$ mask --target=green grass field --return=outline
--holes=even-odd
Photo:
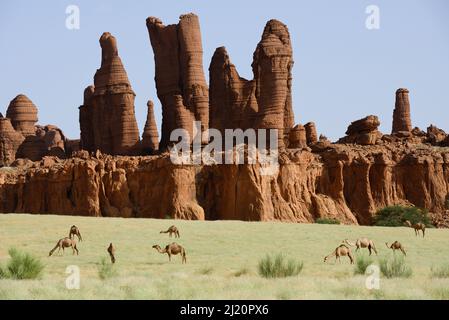
[[[223,221],[195,221],[77,217],[67,216],[0,214],[0,265],[5,265],[9,259],[8,248],[14,247],[33,254],[45,264],[43,276],[38,280],[0,280],[0,299],[449,299],[449,278],[437,279],[431,277],[431,268],[449,264],[449,229],[428,229],[425,239],[415,237],[413,229],[402,227],[397,228],[255,222]],[[325,264],[322,259],[346,238],[354,240],[358,237],[368,237],[373,239],[379,251],[379,256],[375,260],[393,254],[385,247],[385,242],[399,241],[403,243],[408,253],[406,260],[413,270],[413,277],[406,279],[387,279],[381,276],[379,290],[366,290],[364,275],[354,275],[354,268],[344,256],[340,265],[333,260]],[[298,276],[279,279],[266,279],[259,276],[257,269],[258,261],[267,254],[284,252],[288,257],[303,261],[305,267]],[[72,223],[79,227],[84,240],[79,244],[80,256],[73,256],[71,250],[66,250],[65,255],[48,257],[49,250],[53,248],[58,239],[67,236]],[[101,259],[108,256],[106,249],[111,241],[117,248],[116,276],[103,280],[99,279],[98,268]],[[187,253],[187,264],[182,265],[180,256],[174,256],[169,264],[167,255],[160,254],[150,247],[155,244],[164,245],[174,241],[184,246]],[[81,286],[79,290],[68,290],[65,285],[66,269],[70,264],[79,266],[81,273]],[[182,238],[175,240],[158,232],[176,223]]]

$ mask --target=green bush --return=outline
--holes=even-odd
[[[113,264],[108,262],[108,259],[103,257],[100,262],[98,268],[98,274],[100,278],[100,279],[104,280],[115,276],[117,275],[117,270],[115,269]]]
[[[405,225],[405,221],[409,221],[413,224],[420,222],[424,223],[428,227],[432,227],[432,224],[426,210],[423,210],[416,207],[393,206],[389,206],[379,210],[374,218],[374,225],[379,226],[387,226],[396,227]]]
[[[22,252],[14,248],[10,248],[8,252],[11,258],[6,265],[6,269],[0,268],[0,278],[8,278],[21,280],[24,279],[36,279],[40,277],[44,268],[44,266],[40,260],[27,253]]]
[[[340,221],[336,219],[332,218],[320,218],[316,219],[315,223],[322,224],[340,224]]]
[[[433,266],[431,269],[431,277],[434,278],[449,278],[449,264],[447,264],[434,268]]]
[[[282,254],[278,254],[273,256],[268,254],[266,257],[259,261],[258,268],[259,273],[262,277],[267,278],[278,278],[294,276],[298,275],[302,271],[303,267],[303,262],[290,259],[291,260],[286,260],[286,257]]]
[[[412,273],[412,269],[406,265],[404,256],[395,256],[392,258],[385,258],[380,261],[380,269],[383,275],[388,278],[407,278],[411,277]]]
[[[357,274],[365,274],[366,270],[369,265],[373,264],[374,260],[369,256],[367,256],[363,254],[357,256],[356,261],[354,273]]]

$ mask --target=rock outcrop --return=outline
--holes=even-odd
[[[19,132],[24,136],[35,135],[35,124],[38,120],[37,113],[37,108],[29,98],[23,94],[19,94],[11,101],[9,105],[6,113],[6,117],[10,119],[13,126],[15,130]]]
[[[8,166],[15,160],[17,151],[24,139],[23,135],[15,130],[12,125],[10,119],[4,118],[2,114],[0,117],[0,167],[4,166]]]
[[[378,127],[380,123],[377,116],[370,115],[362,119],[352,122],[348,127],[346,132],[346,136],[340,139],[337,143],[350,143],[364,145],[373,145],[379,142],[383,135],[378,131]]]
[[[426,137],[427,137],[426,141],[433,145],[439,145],[446,139],[447,135],[444,130],[441,129],[433,125],[430,125],[427,129]]]
[[[132,89],[118,52],[116,38],[106,31],[100,38],[100,44],[102,51],[101,67],[96,72],[94,78],[94,86],[89,86],[84,93],[84,103],[80,108],[81,147],[89,151],[94,151],[98,149],[104,153],[115,155],[130,155],[139,153],[139,134],[137,124],[135,117],[134,104],[135,94]]]
[[[228,128],[278,129],[278,144],[280,148],[288,147],[290,139],[289,133],[294,124],[294,117],[292,109],[291,84],[292,79],[291,70],[293,66],[292,51],[288,29],[284,24],[276,20],[269,20],[266,25],[261,39],[254,53],[252,66],[254,77],[252,81],[240,77],[235,67],[232,63],[224,47],[217,48],[214,54],[209,68],[210,80],[210,126],[221,131]]]
[[[281,153],[279,171],[269,175],[261,175],[260,165],[173,165],[168,155],[137,157],[115,157],[104,155],[91,156],[82,153],[66,160],[45,157],[46,161],[26,163],[6,171],[0,170],[0,212],[9,212],[69,214],[96,216],[114,216],[164,218],[168,216],[185,219],[235,219],[253,221],[265,221],[276,220],[292,222],[311,222],[320,217],[335,218],[345,223],[370,224],[377,209],[390,205],[414,205],[428,209],[435,218],[444,217],[446,200],[449,190],[449,153],[442,148],[436,149],[430,146],[412,150],[405,144],[399,142],[383,146],[329,145],[318,154],[303,150],[289,149]]]
[[[309,145],[316,143],[318,141],[318,137],[316,127],[314,122],[309,122],[304,125],[306,132],[306,137],[308,146]]]
[[[398,134],[411,132],[412,128],[410,112],[409,89],[401,88],[396,91],[396,96],[395,107],[393,117],[392,134]]]
[[[201,131],[205,132],[209,125],[209,92],[203,71],[201,35],[198,16],[192,14],[180,15],[179,24],[165,26],[160,19],[152,17],[147,18],[146,22],[149,35],[154,54],[155,64],[155,78],[158,97],[162,105],[162,127],[160,147],[163,151],[169,144],[171,132],[176,129],[185,129],[192,137],[193,131],[192,123],[196,120],[201,122]],[[207,143],[207,137],[203,135],[202,142]]]
[[[302,125],[298,124],[291,129],[289,133],[289,147],[292,148],[302,148],[307,147],[306,129]]]
[[[142,148],[144,153],[153,153],[159,149],[159,138],[157,129],[156,122],[154,115],[154,104],[150,99],[147,103],[147,117],[144,129],[142,136]]]

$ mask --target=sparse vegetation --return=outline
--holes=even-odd
[[[287,260],[283,254],[277,254],[275,255],[267,255],[266,257],[259,261],[258,269],[261,276],[267,278],[279,278],[295,276],[301,272],[303,268],[303,262],[291,259]]]
[[[431,277],[434,278],[449,278],[449,264],[445,264],[437,267],[431,267]]]
[[[338,224],[336,225],[340,224],[340,221],[336,219],[332,218],[320,218],[316,219],[315,223],[322,224]]]
[[[410,221],[413,224],[420,222],[424,223],[428,228],[433,226],[426,210],[423,210],[416,207],[394,206],[390,206],[382,209],[377,212],[374,218],[374,225],[379,226],[384,226],[397,227],[404,226],[406,220]]]
[[[212,274],[212,273],[214,269],[214,268],[210,266],[208,266],[201,268],[198,272],[199,274],[204,275],[208,275]]]
[[[117,271],[112,263],[108,262],[108,259],[104,257],[100,260],[100,262],[98,268],[98,274],[100,278],[100,279],[105,280],[113,277],[117,275]]]
[[[365,274],[367,267],[373,263],[374,261],[372,257],[364,254],[361,254],[357,256],[355,265],[354,269],[354,273],[357,274]]]
[[[250,274],[250,270],[248,268],[244,267],[245,268],[242,268],[238,270],[233,274],[235,277],[239,277],[245,275]]]
[[[392,258],[384,258],[380,260],[380,269],[383,275],[388,278],[408,278],[412,276],[412,271],[411,267],[407,265],[403,256],[395,256]]]
[[[22,252],[14,248],[10,248],[8,252],[11,259],[7,262],[6,268],[0,267],[0,278],[5,278],[21,280],[26,279],[39,279],[45,266],[39,260],[28,253]]]

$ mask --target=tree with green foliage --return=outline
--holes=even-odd
[[[404,226],[406,220],[411,221],[411,224],[415,224],[420,222],[425,224],[428,228],[433,226],[429,217],[427,210],[414,207],[396,206],[389,206],[379,210],[376,214],[373,220],[373,224],[377,226],[392,226],[390,227]]]

